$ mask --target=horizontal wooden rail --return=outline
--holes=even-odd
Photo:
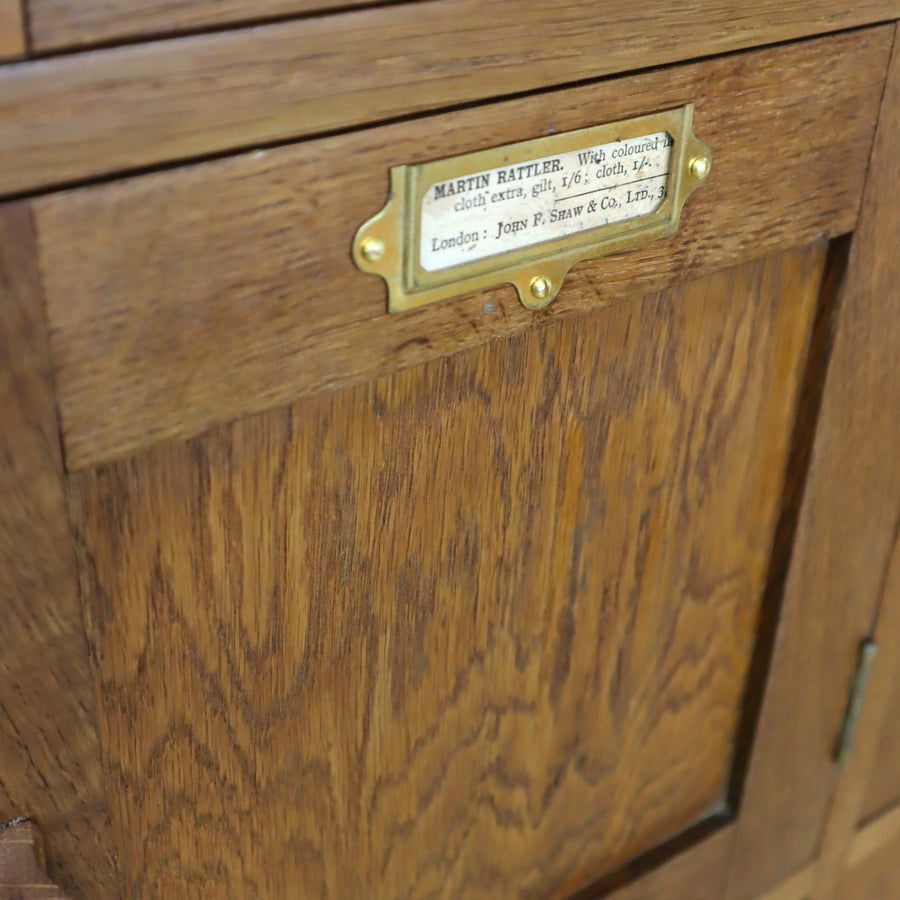
[[[106,44],[161,35],[171,36],[184,32],[194,32],[251,22],[260,22],[325,12],[347,7],[362,7],[378,4],[383,0],[143,0],[139,3],[129,0],[29,0],[30,23],[34,47],[37,52],[56,51],[95,44]]]
[[[631,0],[586,5],[568,0],[441,0],[358,11],[266,26],[44,59],[0,67],[0,195],[19,194],[42,188],[310,135],[457,105],[848,28],[900,16],[899,0],[863,0],[850,6],[841,0],[745,0],[741,2],[645,0],[638,15]]]
[[[26,52],[27,42],[22,6],[20,0],[0,0],[0,60],[13,59],[23,56]]]

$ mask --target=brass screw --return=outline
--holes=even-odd
[[[537,276],[531,280],[530,285],[531,294],[538,300],[546,299],[550,293],[551,285],[549,280],[543,276]]]
[[[692,175],[699,180],[704,179],[708,174],[710,167],[710,159],[706,156],[699,156],[691,159],[689,167]]]
[[[368,262],[376,262],[384,257],[386,247],[383,241],[377,238],[371,237],[364,239],[361,245],[361,254]]]

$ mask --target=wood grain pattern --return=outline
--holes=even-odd
[[[67,895],[49,880],[42,870],[43,854],[38,832],[32,822],[26,821],[0,827],[0,897],[4,900],[68,900]]]
[[[563,898],[721,805],[783,475],[794,402],[825,253],[821,243],[632,303],[574,319],[220,428],[194,441],[165,443],[138,457],[69,477],[88,629],[101,680],[101,742],[112,772],[112,815],[129,896],[285,896],[399,898],[494,898],[514,885],[519,897]]]
[[[388,39],[387,51],[378,63],[399,51],[409,55],[409,43],[428,42],[420,49],[435,53],[439,39],[460,45],[451,59],[462,71],[468,59],[487,70],[487,78],[503,78],[484,56],[504,55],[492,62],[495,68],[518,63],[522,77],[529,77],[526,68],[503,47],[507,40],[517,41],[528,58],[538,57],[536,63],[546,75],[554,61],[558,68],[585,64],[574,59],[577,50],[600,49],[591,39],[587,31],[601,27],[610,38],[604,48],[614,59],[624,56],[629,38],[635,45],[629,62],[619,62],[616,71],[644,65],[648,53],[656,63],[797,38],[890,19],[900,14],[898,4],[884,0],[868,0],[855,8],[833,0],[818,3],[815,16],[800,2],[752,4],[745,2],[714,3],[709,0],[694,0],[681,6],[650,0],[638,18],[623,0],[608,1],[600,14],[573,0],[556,0],[543,4],[522,0],[513,4],[444,1],[439,3],[417,3],[378,18],[372,44]],[[160,0],[139,4],[123,0],[29,0],[36,48],[46,50],[148,35],[206,28],[211,26],[301,14],[344,6],[364,6],[377,0],[177,0]],[[541,47],[534,39],[549,25],[548,46]],[[425,16],[433,23],[426,32],[414,25]],[[445,47],[441,59],[447,65]],[[492,34],[497,43],[489,47]]]
[[[220,27],[224,25],[262,21],[327,11],[349,6],[362,7],[376,4],[381,0],[151,0],[139,4],[129,0],[28,0],[36,50],[40,52],[141,37],[146,38]]]
[[[851,230],[855,221],[893,29],[875,29],[783,48],[721,59],[364,132],[41,198],[36,207],[67,464],[72,470],[115,458],[166,436],[191,436],[219,422],[296,400],[301,396],[445,355],[564,316],[632,297],[801,241]],[[716,162],[708,181],[689,202],[677,237],[575,267],[552,306],[538,315],[525,310],[508,287],[447,301],[400,316],[387,316],[383,282],[355,270],[348,251],[358,225],[383,206],[390,165],[425,160],[696,101],[695,131],[713,146]]]
[[[374,9],[255,28],[34,61],[0,69],[0,194],[17,193],[161,163],[265,144],[426,111],[655,66],[900,16],[899,0],[819,0],[813,9],[805,0],[756,0],[744,3],[647,1],[638,17],[627,0],[597,6],[571,0],[527,0],[510,7],[509,0],[442,0],[435,2]]]
[[[94,697],[77,584],[73,548],[63,490],[61,458],[31,219],[26,204],[0,207],[0,445],[0,606],[4,613],[0,630],[0,822],[26,815],[39,825],[46,841],[49,875],[66,888],[81,887],[76,896],[104,897],[112,895],[115,876],[95,720]]]
[[[895,61],[888,79],[858,225],[851,248],[833,352],[828,370],[782,608],[776,646],[739,819],[729,900],[754,897],[816,857],[837,771],[832,757],[860,641],[868,634],[881,601],[896,534],[900,495],[900,356],[897,352],[897,324],[900,319],[900,218],[896,205],[885,201],[900,181],[900,158],[894,150],[900,140],[900,71]]]
[[[22,10],[21,0],[0,0],[0,60],[14,59],[26,54],[27,43]]]

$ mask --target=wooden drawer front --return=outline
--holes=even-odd
[[[619,301],[826,234],[843,234],[854,226],[893,30],[877,28],[580,87],[41,197],[34,201],[67,462],[73,470],[112,459],[164,437],[196,435],[218,422],[293,401],[316,391],[413,365],[578,312]],[[556,301],[543,314],[526,311],[508,287],[440,303],[402,316],[387,316],[383,283],[354,269],[349,252],[355,229],[385,203],[388,168],[673,107],[695,101],[695,132],[714,149],[713,174],[687,205],[678,235],[631,252],[579,265],[571,272]]]

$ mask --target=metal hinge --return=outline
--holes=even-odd
[[[835,758],[838,765],[844,765],[849,757],[857,729],[865,695],[868,686],[877,648],[875,641],[867,638],[861,643],[851,684],[843,721],[835,750]]]

